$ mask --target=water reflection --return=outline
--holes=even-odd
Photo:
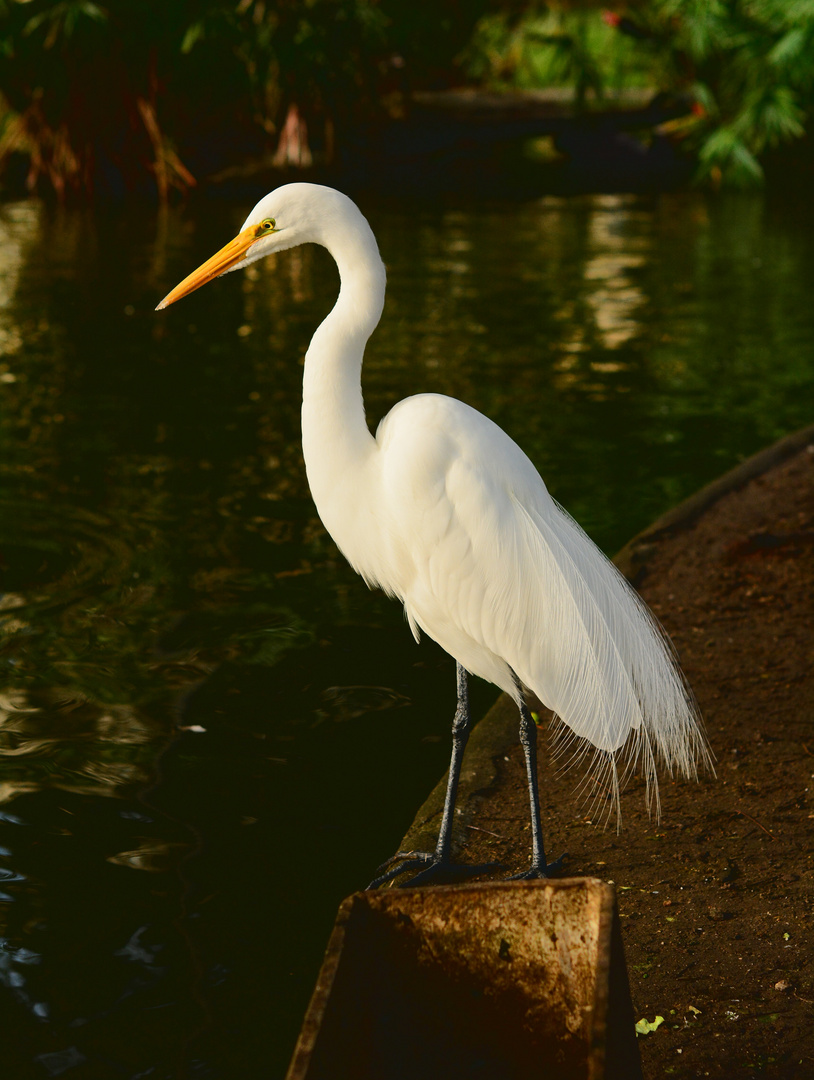
[[[26,202],[0,210],[0,717],[0,975],[15,1027],[6,1056],[15,1076],[54,1075],[275,1075],[284,1068],[337,903],[390,851],[424,793],[444,769],[454,682],[449,661],[428,643],[414,647],[397,607],[364,590],[320,527],[307,491],[299,442],[300,361],[313,329],[334,301],[338,275],[324,251],[301,248],[224,279],[160,317],[152,311],[157,298],[234,233],[247,208],[209,205],[151,216],[57,212]],[[490,415],[524,445],[557,496],[609,551],[742,455],[810,420],[814,318],[808,299],[813,251],[798,215],[751,200],[712,204],[677,195],[650,203],[627,198],[549,199],[521,206],[433,207],[387,203],[368,206],[390,274],[387,313],[370,347],[363,380],[371,426],[401,397],[420,390],[455,394]],[[494,695],[481,687],[475,705],[480,712]]]
[[[594,210],[589,220],[589,245],[593,253],[586,261],[584,271],[588,302],[593,310],[597,335],[604,350],[615,350],[637,337],[644,329],[635,316],[645,300],[644,293],[637,285],[633,273],[645,266],[649,238],[645,231],[650,223],[650,215],[634,215],[625,207],[621,196],[606,196]],[[610,372],[624,369],[620,362],[595,360],[591,368],[598,372]],[[634,222],[645,228],[632,229]]]
[[[24,202],[5,206],[0,214],[0,355],[3,359],[0,363],[0,384],[8,385],[16,381],[16,374],[10,370],[9,359],[21,348],[23,341],[20,330],[10,314],[12,301],[16,290],[20,271],[24,260],[24,244],[36,231],[40,208],[36,203]]]

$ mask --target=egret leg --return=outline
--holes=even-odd
[[[409,871],[420,871],[403,884],[413,885],[454,881],[486,872],[495,868],[496,864],[469,866],[453,864],[450,859],[455,804],[463,758],[471,727],[471,719],[468,690],[468,676],[466,671],[458,662],[456,666],[457,676],[457,706],[452,727],[452,751],[441,825],[434,852],[399,852],[380,866],[377,871],[377,875],[367,888],[375,888]],[[406,860],[392,866],[398,860]]]
[[[450,855],[454,811],[464,753],[471,728],[471,718],[468,689],[468,674],[458,662],[456,666],[457,686],[457,705],[452,727],[452,750],[442,820],[435,852],[436,858],[446,861]]]
[[[514,876],[509,880],[547,878],[560,871],[567,853],[563,854],[554,862],[549,865],[546,861],[541,824],[537,767],[537,727],[525,702],[521,700],[519,707],[521,719],[520,726],[520,740],[524,753],[530,804],[532,840],[532,856],[529,870]]]

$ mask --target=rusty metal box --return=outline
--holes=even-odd
[[[641,1067],[613,887],[594,878],[508,882],[357,893],[342,903],[286,1080],[515,1080],[540,1077],[566,1080],[641,1080]]]

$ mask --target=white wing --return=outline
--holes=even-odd
[[[424,395],[401,402],[386,418],[376,436],[382,452],[382,482],[379,489],[389,533],[380,565],[369,576],[402,599],[411,625],[418,625],[472,672],[492,681],[518,699],[512,671],[577,735],[609,755],[621,748],[633,734],[633,754],[641,756],[648,779],[654,781],[654,754],[686,775],[694,775],[697,757],[707,754],[696,713],[664,633],[631,586],[549,493],[530,461],[505,433],[485,417],[454,399]]]

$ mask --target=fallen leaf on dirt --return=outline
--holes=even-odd
[[[665,1021],[663,1016],[657,1015],[652,1023],[644,1017],[635,1024],[635,1028],[637,1035],[647,1035],[657,1030],[660,1025]]]

